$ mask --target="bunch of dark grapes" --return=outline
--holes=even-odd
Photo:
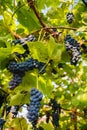
[[[40,107],[40,101],[41,101],[43,96],[41,92],[34,88],[32,88],[30,92],[30,104],[28,110],[27,117],[28,119],[31,123],[34,129],[36,130],[36,126],[38,118],[39,111]]]
[[[66,47],[66,49],[69,54],[71,58],[70,59],[72,65],[77,65],[78,62],[81,57],[81,50],[80,43],[79,43],[73,38],[69,35],[66,35],[66,38],[64,39]]]
[[[14,72],[12,80],[9,82],[9,88],[12,89],[13,89],[19,85],[22,81],[23,73],[19,74],[15,74]]]
[[[83,2],[86,6],[87,8],[87,0],[82,0]]]
[[[73,13],[69,13],[71,12],[67,13],[66,18],[68,23],[71,24],[73,21],[74,17]]]
[[[14,61],[10,62],[9,67],[8,65],[8,69],[10,72],[20,74],[26,71],[33,70],[31,69],[38,68],[39,71],[41,71],[41,69],[44,70],[44,71],[42,71],[44,72],[46,71],[44,69],[45,69],[46,68],[43,69],[43,68],[45,65],[45,63],[41,62],[38,61],[38,60],[31,58],[30,58],[24,62],[20,62],[18,63]]]
[[[11,41],[15,44],[13,45],[20,44],[20,45],[26,42],[32,41],[36,41],[34,40],[36,39],[34,35],[29,35],[29,36],[24,38],[13,40],[15,41]],[[25,43],[24,46],[22,47],[25,47]]]
[[[17,106],[11,106],[10,111],[11,115],[12,113],[12,118],[15,118],[17,116],[19,108],[19,106],[15,105]]]
[[[25,48],[25,52],[22,54],[20,54],[16,52],[15,53],[18,58],[20,58],[25,57],[23,58],[27,57],[27,56],[29,53],[29,49],[27,45],[27,44],[24,43],[28,42],[35,41],[35,39],[36,39],[34,35],[29,35],[29,36],[24,38],[18,39],[13,41],[14,45],[19,44],[21,45],[22,43],[24,50]]]
[[[38,62],[36,59],[30,58],[24,62],[19,62],[11,61],[8,67],[8,70],[13,73],[13,77],[11,81],[9,83],[9,88],[12,89],[13,89],[19,85],[22,81],[23,76],[24,76],[26,71],[33,70],[35,68],[37,68],[41,74],[45,73],[45,67],[44,69],[45,63],[41,62]]]
[[[5,120],[1,118],[0,118],[0,130],[4,129],[3,128],[3,124],[4,126]]]
[[[58,128],[59,126],[59,119],[61,110],[60,103],[59,105],[55,99],[51,99],[49,104],[52,108],[52,122],[54,126]]]

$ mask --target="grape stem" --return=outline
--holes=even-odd
[[[38,19],[40,23],[43,27],[46,27],[46,25],[41,18],[39,11],[37,10],[35,6],[35,2],[32,0],[27,0],[29,6],[34,12]]]
[[[77,108],[75,107],[73,107],[72,111],[73,117],[71,121],[75,122],[74,123],[74,130],[77,130]]]
[[[35,1],[33,0],[27,0],[29,6],[33,11],[38,19],[42,27],[46,29],[45,30],[51,34],[55,33],[54,32],[54,30],[47,25],[42,19],[39,12],[36,7],[35,5]],[[57,34],[57,36],[58,36],[58,35]],[[53,37],[54,37],[54,36],[53,35]]]

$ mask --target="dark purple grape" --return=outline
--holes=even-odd
[[[34,128],[35,128],[37,123],[39,110],[40,108],[40,102],[43,96],[41,92],[34,88],[32,88],[30,92],[30,105],[29,105],[27,117],[28,119],[31,123]]]
[[[17,116],[19,108],[19,106],[12,106],[10,110],[11,114],[12,112],[12,117],[15,118]]]
[[[73,21],[74,17],[73,13],[69,13],[71,12],[67,13],[66,18],[68,23],[71,24]]]
[[[0,118],[0,130],[4,129],[3,128],[3,126],[6,121],[4,119]]]
[[[78,43],[73,37],[72,39],[70,35],[66,35],[66,38],[64,39],[65,43],[66,49],[70,56],[70,61],[72,65],[77,65],[78,62],[81,57],[81,48],[80,43]]]
[[[38,60],[31,58],[30,58],[28,59],[24,62],[21,62],[11,61],[8,66],[8,70],[13,73],[13,77],[11,81],[9,83],[9,88],[12,89],[13,89],[19,85],[22,81],[23,76],[24,76],[26,71],[29,71],[35,69],[37,69],[41,72],[39,73],[44,73],[45,71],[45,67],[43,70],[43,68],[45,64],[46,63],[40,62]],[[42,97],[40,95],[39,99],[40,101]]]
[[[49,122],[50,115],[52,118],[52,123],[54,127],[58,128],[59,126],[59,120],[61,109],[59,102],[58,104],[57,101],[54,99],[50,99],[49,106],[53,107],[52,108],[52,112],[49,113],[48,111],[47,117]]]
[[[57,112],[53,112],[52,115],[52,122],[54,126],[59,127],[59,113]]]
[[[18,74],[14,74],[12,79],[9,83],[9,88],[12,89],[13,89],[19,85],[22,81],[22,76]]]

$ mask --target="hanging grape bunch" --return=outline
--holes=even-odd
[[[59,119],[61,110],[60,103],[59,105],[55,99],[51,99],[50,102],[51,108],[52,106],[52,124],[56,127],[58,128],[59,126]]]
[[[81,57],[81,52],[80,48],[81,50],[80,44],[81,43],[79,43],[73,38],[69,35],[66,35],[66,38],[64,40],[67,52],[69,53],[70,57],[70,61],[72,65],[77,65],[78,62]]]
[[[40,106],[40,101],[41,101],[43,96],[41,92],[34,88],[32,88],[30,92],[30,104],[28,110],[27,117],[28,119],[31,123],[34,129],[35,128],[36,130],[36,125],[37,123],[38,117]]]
[[[4,126],[5,120],[1,118],[0,118],[0,130],[4,129],[3,128],[3,124]]]
[[[19,52],[15,52],[15,54],[19,59],[23,57],[25,57],[23,58],[27,57],[30,52],[28,47],[26,43],[27,42],[31,42],[36,40],[34,39],[36,39],[34,35],[30,35],[24,38],[18,39],[12,41],[12,44],[15,45],[19,44],[22,45],[25,50],[26,51],[22,54],[17,53]]]
[[[58,102],[54,99],[50,99],[49,106],[53,107],[52,108],[52,110],[53,111],[49,112],[50,111],[46,112],[46,123],[49,123],[50,117],[53,119],[51,120],[54,127],[58,128],[59,126],[59,122],[61,110],[61,107],[59,103],[56,103]]]
[[[24,77],[26,71],[32,70],[37,68],[41,74],[45,73],[45,67],[43,70],[43,68],[45,64],[45,63],[37,61],[36,59],[30,58],[28,59],[24,62],[19,62],[11,61],[9,64],[8,69],[12,74],[13,72],[13,77],[11,81],[9,83],[9,87],[10,89],[14,89],[16,87],[22,82],[22,78]]]
[[[73,13],[69,13],[71,12],[67,13],[66,18],[68,23],[71,24],[73,22],[74,18],[74,17]]]

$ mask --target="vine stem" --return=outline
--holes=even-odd
[[[32,0],[27,0],[29,7],[33,10],[39,21],[42,26],[42,27],[46,27],[46,25],[41,18],[39,11],[37,10],[34,4],[34,1]]]
[[[39,74],[46,68],[49,63],[50,59],[49,58],[47,62],[39,72]]]
[[[40,14],[35,5],[35,4],[34,0],[27,0],[29,7],[31,8],[38,19],[42,27],[45,28],[46,31],[52,34],[54,33],[54,30],[47,25],[42,19]],[[58,36],[58,35],[57,34],[57,36]]]
[[[20,130],[22,130],[22,126],[20,118],[19,118]]]
[[[75,107],[73,107],[72,112],[73,116],[72,120],[74,124],[74,130],[77,130],[77,108]]]

